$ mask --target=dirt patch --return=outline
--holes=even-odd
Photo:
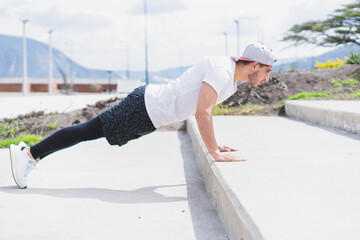
[[[37,112],[33,112],[25,115],[20,115],[16,118],[8,119],[6,118],[1,120],[0,123],[2,125],[3,131],[0,131],[1,137],[5,138],[10,137],[15,137],[23,133],[34,134],[45,136],[49,135],[59,129],[65,127],[85,122],[91,119],[107,109],[113,106],[122,100],[119,98],[112,98],[105,101],[99,101],[92,105],[89,105],[85,108],[71,112],[67,113],[56,113],[46,114],[42,111]]]
[[[314,92],[334,91],[334,85],[329,81],[332,79],[342,79],[353,78],[356,74],[360,74],[360,65],[348,65],[344,67],[329,69],[317,69],[298,72],[280,73],[271,73],[271,81],[262,85],[257,88],[253,88],[247,83],[238,84],[238,90],[234,95],[224,102],[222,107],[237,107],[247,105],[256,105],[256,109],[262,109],[261,111],[257,110],[250,110],[244,111],[244,115],[252,114],[267,115],[277,115],[281,109],[274,109],[274,106],[278,105],[280,101],[303,91]],[[37,134],[46,136],[61,128],[85,122],[93,118],[102,112],[123,100],[119,98],[112,98],[105,101],[101,101],[82,109],[68,113],[63,113],[45,114],[41,112],[32,113],[12,119],[1,119],[0,124],[16,129],[13,131],[6,131],[8,136],[3,135],[0,137],[14,137],[22,133]],[[159,130],[177,130],[184,129],[184,122],[178,123],[163,127]],[[334,94],[346,94],[360,89],[358,84],[351,89],[346,87]],[[231,114],[242,114],[242,111],[235,111]]]
[[[226,107],[234,107],[247,104],[260,105],[264,108],[269,115],[275,115],[279,113],[279,110],[274,110],[273,107],[277,105],[281,101],[303,91],[312,92],[318,92],[333,91],[336,87],[329,81],[332,79],[339,79],[343,80],[356,77],[360,77],[355,75],[360,74],[360,64],[354,65],[347,65],[344,67],[324,69],[315,69],[297,72],[271,73],[271,80],[256,88],[251,87],[249,83],[239,83],[237,92],[223,103]],[[359,83],[351,89],[344,86],[339,92],[332,92],[332,96],[341,95],[345,95],[360,89]],[[264,111],[259,113],[264,114]]]

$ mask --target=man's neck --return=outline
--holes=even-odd
[[[234,81],[244,82],[248,82],[248,78],[247,74],[248,70],[247,69],[247,65],[245,65],[239,61],[237,62],[236,63],[234,78]]]

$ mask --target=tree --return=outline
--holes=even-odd
[[[318,45],[318,46],[331,47],[352,43],[360,46],[360,0],[356,0],[354,3],[346,4],[341,8],[336,10],[333,14],[330,14],[326,20],[310,21],[304,23],[300,25],[295,25],[290,29],[288,34],[281,41],[292,41],[296,45],[307,43]]]

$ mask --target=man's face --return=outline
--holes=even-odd
[[[261,66],[257,63],[253,63],[255,64],[252,69],[254,71],[248,75],[249,81],[252,87],[256,87],[264,83],[269,81],[270,71],[272,70],[272,66],[267,66],[259,67]]]

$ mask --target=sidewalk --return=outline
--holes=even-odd
[[[358,239],[360,234],[358,224],[360,220],[360,135],[353,134],[310,123],[283,117],[266,117],[216,116],[213,121],[218,143],[224,144],[239,149],[240,156],[249,160],[245,162],[222,163],[214,161],[208,153],[200,137],[194,118],[190,118],[187,123],[187,130],[192,139],[194,150],[209,193],[221,219],[224,223],[229,239],[284,240],[312,240],[325,239],[329,240],[348,239]],[[336,111],[337,106],[332,107],[329,101],[327,107],[332,111]],[[316,106],[318,102],[311,103]]]
[[[207,239],[226,240],[226,233],[206,193],[203,180],[197,167],[190,140],[185,132],[159,131],[132,142],[120,148],[109,146],[105,139],[81,143],[71,148],[52,154],[38,164],[37,169],[30,176],[28,189],[17,189],[11,175],[8,149],[0,149],[0,239],[8,240],[75,239],[118,239],[141,240],[145,239],[168,240],[203,240]]]
[[[360,234],[358,227],[360,220],[360,160],[360,135],[286,117],[263,117],[215,116],[214,121],[215,134],[218,142],[240,150],[239,154],[249,161],[226,163],[214,162],[202,142],[194,118],[187,119],[187,133],[159,131],[121,147],[110,147],[104,140],[82,143],[73,148],[56,153],[39,164],[39,170],[32,173],[29,189],[21,190],[16,188],[11,176],[8,150],[0,150],[0,235],[0,239],[24,239],[25,233],[30,233],[31,239],[46,239],[50,236],[59,239],[85,238],[90,239],[181,239],[280,240],[357,239]],[[344,130],[351,132],[360,124],[359,120],[358,102],[347,102],[295,101],[286,105],[286,110],[290,116],[325,125],[330,122],[336,127],[344,126]],[[23,219],[24,224],[18,229],[19,219]]]
[[[5,118],[10,118],[15,117],[21,114],[25,114],[29,113],[33,111],[45,111],[46,113],[55,112],[68,112],[84,108],[89,104],[93,104],[100,100],[106,100],[116,96],[120,97],[124,97],[126,95],[110,94],[105,93],[103,94],[83,94],[67,95],[57,94],[50,96],[45,93],[32,93],[26,96],[21,95],[13,93],[14,94],[0,94],[0,119]]]

